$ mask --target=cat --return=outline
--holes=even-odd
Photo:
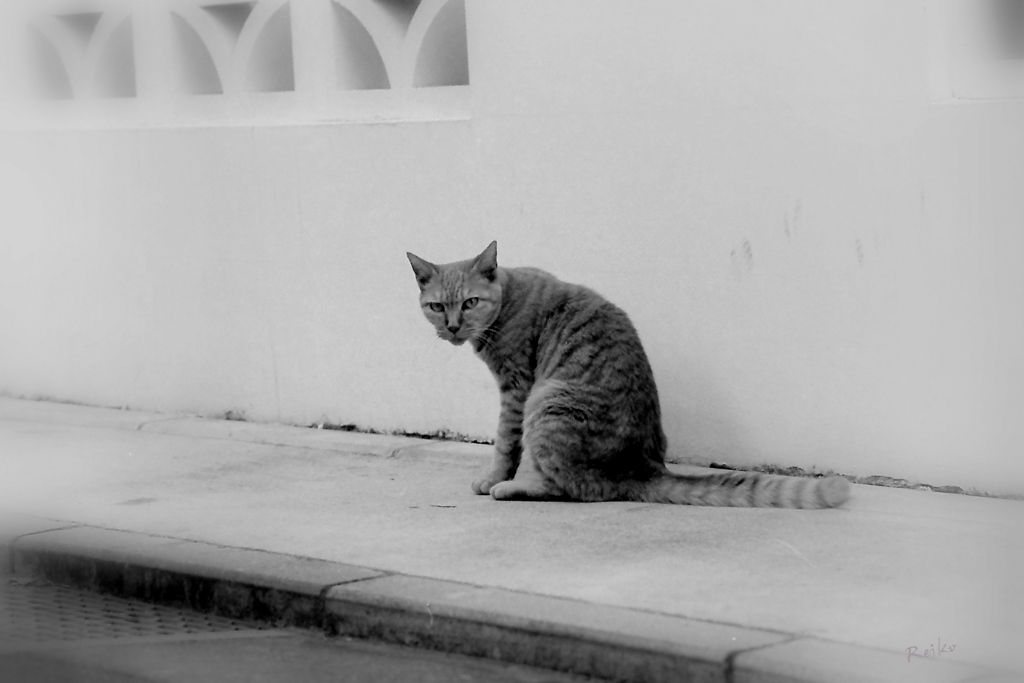
[[[601,501],[613,500],[700,505],[811,508],[837,507],[849,498],[849,482],[840,476],[816,479],[737,471],[687,476],[671,472],[665,465],[666,438],[662,428],[658,395],[651,367],[634,327],[625,312],[586,287],[564,282],[536,268],[506,268],[497,266],[497,242],[492,242],[481,254],[469,260],[437,265],[407,252],[418,284],[422,311],[440,338],[457,346],[469,342],[493,374],[500,390],[500,415],[492,465],[485,475],[472,483],[472,491],[498,499]]]

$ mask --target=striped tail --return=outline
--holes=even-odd
[[[684,475],[668,472],[661,477],[648,482],[638,491],[635,499],[643,502],[717,506],[752,507],[816,508],[838,507],[848,500],[850,486],[847,480],[839,476],[816,479],[812,478],[782,476],[751,472],[732,471],[703,475]]]

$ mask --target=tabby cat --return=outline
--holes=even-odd
[[[499,499],[568,499],[582,501],[622,500],[701,505],[812,508],[837,507],[848,499],[849,483],[841,477],[811,479],[732,471],[702,475],[683,475],[670,472],[664,463],[666,447],[655,380],[638,336],[626,313],[588,288],[563,282],[538,268],[499,268],[495,241],[478,256],[466,261],[437,265],[407,253],[419,286],[422,311],[441,338],[457,346],[469,341],[499,383],[501,410],[493,462],[487,474],[472,483],[473,491]]]

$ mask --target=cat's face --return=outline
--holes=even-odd
[[[436,265],[422,259],[411,253],[407,253],[420,289],[420,304],[425,317],[434,327],[439,337],[455,345],[460,345],[469,340],[479,341],[496,318],[500,309],[502,288],[498,280],[496,257],[496,242],[492,242],[478,257],[466,261]]]

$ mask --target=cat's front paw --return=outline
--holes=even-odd
[[[490,474],[482,478],[475,480],[472,484],[473,492],[479,495],[488,495],[493,486],[504,480],[492,474]]]

